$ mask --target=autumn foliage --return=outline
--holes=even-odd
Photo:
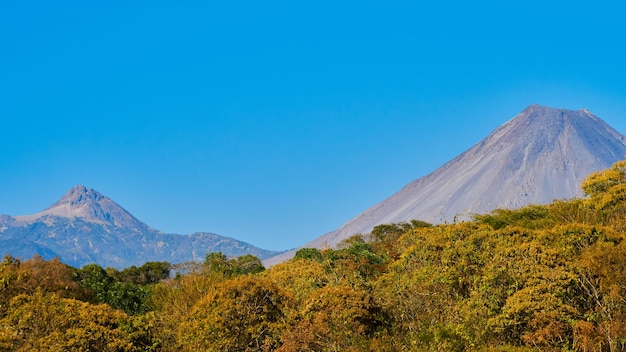
[[[433,226],[420,221],[377,226],[369,237],[353,236],[335,249],[301,248],[292,260],[265,270],[256,257],[228,258],[220,253],[208,253],[204,263],[152,263],[119,271],[89,265],[79,269],[69,267],[57,260],[4,258],[0,265],[0,351],[456,351],[626,351],[626,160],[603,171],[590,175],[583,184],[584,198],[476,215],[473,221]]]

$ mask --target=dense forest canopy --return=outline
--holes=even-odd
[[[0,351],[434,351],[617,351],[626,349],[626,181],[626,161],[618,162],[608,169],[589,176],[581,186],[587,197],[477,215],[473,221],[433,226],[420,221],[377,226],[369,237],[354,236],[335,249],[301,248],[292,260],[265,270],[256,256],[229,258],[220,253],[208,253],[203,264],[148,263],[119,271],[92,265],[73,269],[56,260],[3,258],[0,268]]]

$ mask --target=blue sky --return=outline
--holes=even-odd
[[[206,231],[234,237],[268,249],[291,249],[334,229],[413,180],[431,172],[488,135],[491,131],[533,103],[572,109],[587,108],[621,132],[626,134],[626,34],[625,7],[618,1],[579,2],[575,1],[437,1],[313,1],[105,1],[5,1],[0,8],[0,214],[20,215],[34,213],[48,207],[74,185],[83,184],[109,196],[150,226],[167,232],[184,233]]]

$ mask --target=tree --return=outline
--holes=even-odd
[[[171,264],[167,262],[148,262],[139,267],[132,266],[114,274],[113,277],[119,281],[126,283],[130,283],[140,285],[146,285],[155,284],[162,280],[167,278],[170,276]]]
[[[409,223],[405,222],[390,224],[384,224],[375,226],[371,232],[372,246],[378,251],[384,253],[388,258],[397,259],[400,254],[404,249],[399,243],[399,238],[403,235],[413,230],[423,228],[428,228],[433,226],[432,224],[419,220],[411,220]]]
[[[264,266],[259,258],[250,254],[245,254],[247,255],[240,256],[235,259],[233,265],[235,267],[235,271],[237,275],[241,275],[254,274],[259,273],[265,270]]]
[[[582,189],[585,194],[593,198],[607,193],[612,188],[626,183],[626,160],[614,163],[610,168],[593,173],[584,180],[582,184]]]
[[[383,224],[375,226],[371,233],[373,241],[382,241],[389,240],[389,238],[396,239],[401,235],[414,229],[421,228],[426,228],[434,226],[427,222],[413,219],[409,222],[404,222],[389,224]]]
[[[295,306],[299,307],[303,306],[313,292],[333,282],[335,282],[336,278],[333,273],[328,271],[324,263],[316,261],[312,261],[300,259],[294,259],[288,262],[277,264],[270,269],[263,272],[260,276],[278,285],[282,290],[287,292],[287,295],[295,300]]]
[[[372,244],[366,242],[361,235],[355,235],[339,243],[337,250],[328,250],[323,253],[325,263],[332,272],[337,276],[356,282],[361,281],[361,282],[369,280],[381,274],[384,270],[387,259],[385,255],[376,252]]]
[[[550,217],[548,207],[543,205],[531,205],[517,209],[497,209],[488,214],[479,214],[474,216],[475,222],[482,224],[487,224],[497,230],[509,226],[516,226],[531,229],[539,229],[549,227],[554,225],[554,221]]]
[[[27,294],[31,294],[38,290],[46,292],[52,292],[62,297],[85,299],[83,292],[80,287],[73,279],[72,269],[59,261],[58,257],[47,261],[40,256],[34,256],[30,260],[22,261],[14,258],[9,255],[5,257],[0,265],[0,314],[3,308],[2,302],[7,302],[10,298],[23,293]]]
[[[103,268],[96,264],[87,264],[83,268],[75,270],[74,275],[75,280],[86,292],[86,300],[92,303],[105,303],[107,300],[107,293],[112,282],[113,282],[113,278],[109,277]]]
[[[369,342],[373,335],[380,330],[384,323],[382,312],[375,304],[370,293],[366,289],[354,287],[347,285],[328,285],[312,293],[309,299],[305,301],[293,328],[286,329],[282,337],[284,345],[277,350],[282,352],[295,351],[333,351],[356,350],[368,350]]]
[[[130,315],[136,315],[145,313],[150,311],[149,300],[152,290],[152,288],[148,286],[144,286],[132,283],[126,283],[115,281],[110,285],[106,294],[105,303],[109,304],[113,308],[122,310]]]
[[[611,168],[594,173],[583,182],[582,187],[585,194],[589,196],[584,205],[596,211],[596,217],[601,225],[608,225],[619,231],[626,231],[626,207],[623,206],[626,199],[626,160],[614,163]]]
[[[252,255],[248,254],[233,259],[229,259],[227,256],[220,252],[213,252],[206,255],[206,258],[204,264],[209,271],[221,274],[225,277],[232,277],[249,274],[254,274],[265,270],[260,259]]]
[[[322,254],[320,250],[316,248],[302,248],[298,250],[297,250],[294,256],[296,258],[315,261],[321,262],[323,258],[322,259]]]
[[[204,264],[207,269],[212,272],[219,273],[225,276],[231,276],[232,272],[232,268],[231,263],[226,255],[221,252],[212,252],[207,254],[205,259]]]
[[[30,295],[24,294],[14,297],[9,303],[7,311],[0,321],[0,348],[4,351],[109,351],[134,351],[138,349],[135,342],[144,332],[136,328],[136,324],[129,323],[129,317],[121,311],[115,310],[106,305],[93,305],[72,299],[61,298],[55,294],[38,290]],[[148,350],[144,344],[142,350]]]
[[[181,322],[186,319],[198,301],[202,299],[213,287],[226,280],[221,273],[210,272],[201,267],[186,268],[184,275],[177,275],[176,278],[164,280],[155,285],[150,296],[149,303],[154,313],[154,318],[153,322],[158,333],[159,338],[162,342],[162,347],[164,351],[179,351],[180,347],[178,344],[178,332]]]
[[[139,284],[135,282],[147,282],[158,281],[155,276],[146,275],[150,270],[139,269],[133,266],[134,269],[126,270],[122,271],[123,275],[119,276],[126,279],[126,282],[120,281],[108,275],[106,271],[96,264],[89,264],[80,269],[76,269],[74,273],[74,278],[85,291],[86,300],[92,303],[105,303],[116,309],[120,309],[130,315],[135,315],[144,313],[150,310],[149,304],[149,300],[153,284]],[[161,271],[161,275],[165,275]]]
[[[596,242],[582,250],[580,261],[575,262],[579,280],[578,285],[586,311],[584,312],[585,320],[577,322],[574,327],[575,340],[576,346],[582,350],[614,351],[626,349],[626,303],[624,299],[626,295],[626,242],[623,236],[615,234],[612,236],[601,235]]]
[[[200,350],[219,351],[271,351],[276,349],[280,343],[279,335],[285,316],[283,311],[289,303],[287,298],[277,286],[271,282],[255,277],[244,276],[222,282],[211,288],[208,294],[198,302],[189,315],[180,325],[179,336],[179,341],[182,347],[194,351]]]

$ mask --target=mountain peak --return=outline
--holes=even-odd
[[[69,189],[64,196],[51,206],[47,209],[55,208],[64,204],[68,204],[72,207],[76,207],[82,204],[93,203],[97,203],[106,197],[94,190],[86,187],[82,185],[78,185],[74,187]]]
[[[501,141],[515,141],[521,147],[526,144],[543,145],[549,149],[565,142],[565,139],[571,139],[575,135],[577,141],[587,144],[587,149],[596,147],[588,144],[601,144],[606,146],[607,142],[615,140],[624,141],[624,136],[585,108],[577,110],[570,110],[562,108],[554,108],[533,104],[528,107],[512,119],[502,125],[491,134],[488,139],[500,138],[508,134],[508,138],[501,139]],[[624,156],[618,155],[618,159]]]
[[[580,184],[591,173],[608,167],[626,155],[626,141],[625,137],[586,109],[572,110],[548,107],[535,104],[530,106],[492,132],[486,138],[430,174],[415,180],[382,202],[371,207],[336,230],[307,243],[304,247],[332,246],[357,233],[369,233],[374,226],[418,219],[433,223],[442,223],[470,218],[472,214],[489,212],[497,208],[516,208],[530,204],[544,204],[556,199],[570,198],[582,195]],[[275,263],[293,254],[289,252],[279,258],[268,260],[267,264]]]
[[[535,112],[540,110],[553,109],[553,108],[537,104],[531,104],[525,109],[520,113],[524,114],[522,113],[528,113]]]
[[[203,260],[206,253],[219,251],[229,256],[251,254],[263,258],[278,254],[277,252],[265,250],[231,238],[209,233],[197,233],[189,235],[167,234],[151,228],[134,217],[122,207],[109,198],[93,189],[80,185],[70,189],[55,203],[45,210],[32,215],[16,216],[0,215],[0,257],[9,254],[17,258],[27,259],[36,254],[48,259],[59,257],[64,263],[77,267],[92,263],[105,267],[113,267],[119,269],[152,261],[166,261],[172,263],[178,263]]]
[[[518,114],[515,118],[527,118],[530,116],[538,116],[554,118],[558,118],[565,117],[571,115],[581,115],[585,112],[588,113],[584,115],[593,115],[586,109],[573,110],[562,108],[555,108],[547,106],[536,104],[532,104]]]
[[[563,116],[571,114],[581,115],[585,115],[592,118],[597,119],[597,117],[590,112],[587,108],[582,108],[577,110],[573,110],[564,108],[557,108],[536,104],[532,104],[520,112],[516,117],[527,116],[533,114],[538,114],[556,116]]]
[[[53,216],[71,219],[78,218],[86,222],[95,223],[117,227],[142,228],[147,226],[138,220],[122,207],[109,198],[93,189],[81,185],[77,185],[69,190],[55,203],[45,210],[36,214],[16,217],[17,220],[31,222],[46,216]]]
[[[69,218],[80,218],[89,222],[94,222],[115,224],[112,214],[120,215],[127,212],[113,201],[93,189],[81,185],[77,185],[66,192],[67,193],[55,203],[41,213],[40,214],[52,215]]]

